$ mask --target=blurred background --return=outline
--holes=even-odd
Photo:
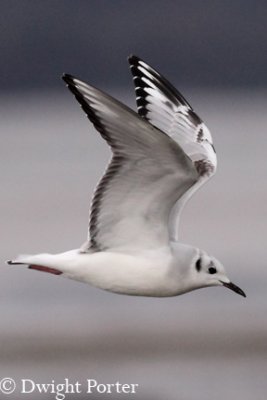
[[[2,0],[0,18],[0,79],[1,83],[0,102],[1,128],[0,167],[1,274],[0,378],[9,376],[18,381],[25,377],[39,383],[62,382],[65,377],[85,384],[88,377],[103,383],[139,383],[137,395],[119,395],[123,398],[149,400],[265,399],[267,390],[267,330],[266,287],[267,275],[266,238],[267,190],[266,186],[267,66],[266,50],[267,30],[267,3],[261,0],[147,1],[96,0],[80,1]],[[219,162],[217,175],[193,197],[182,215],[181,240],[204,249],[222,261],[231,279],[247,293],[247,300],[223,288],[211,288],[168,299],[139,298],[115,295],[79,283],[18,267],[5,266],[5,261],[20,253],[59,252],[80,246],[86,238],[89,202],[95,186],[110,156],[109,149],[92,127],[60,79],[63,72],[71,73],[108,92],[130,106],[135,107],[133,86],[126,59],[130,53],[138,55],[165,75],[184,95],[212,131]],[[70,395],[66,399],[116,399],[118,395]],[[55,394],[35,394],[22,396],[26,399],[55,399]],[[14,400],[21,398],[18,390],[12,396]]]

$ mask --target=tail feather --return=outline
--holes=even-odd
[[[14,261],[10,260],[8,260],[5,262],[9,265],[25,265],[25,263],[21,262]]]
[[[20,255],[16,258],[13,260],[9,260],[5,262],[9,265],[28,265],[32,262],[29,260],[33,257],[31,255],[27,255],[24,254]]]
[[[42,254],[41,254],[33,256],[29,255],[22,255],[18,256],[15,260],[8,260],[6,263],[10,265],[28,265],[28,268],[57,275],[63,274],[61,273],[63,272],[51,266],[49,266],[49,262],[46,262],[49,260],[40,260],[42,259],[44,255]]]

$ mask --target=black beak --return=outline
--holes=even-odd
[[[238,294],[244,297],[246,297],[246,295],[242,289],[241,289],[237,286],[231,282],[227,283],[228,282],[221,281],[222,285],[232,290]]]

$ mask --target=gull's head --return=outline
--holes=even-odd
[[[193,262],[191,266],[191,271],[194,277],[194,281],[198,287],[219,286],[223,286],[230,289],[239,294],[246,297],[244,291],[237,286],[231,282],[227,275],[223,266],[214,256],[210,256],[206,253],[202,251],[198,251],[197,257],[194,257]]]

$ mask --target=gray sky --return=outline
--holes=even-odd
[[[135,53],[157,68],[175,82],[189,86],[230,87],[248,86],[267,87],[266,29],[267,11],[267,1],[238,0],[232,1],[203,0],[173,1],[149,0],[145,1],[101,0],[59,0],[55,1],[25,0],[2,0],[0,18],[0,49],[1,59],[0,68],[1,90],[12,91],[18,89],[59,88],[61,84],[59,78],[63,72],[71,73],[96,84],[111,85],[123,85],[128,84],[129,77],[127,69],[126,57],[131,53]]]
[[[0,290],[1,338],[0,363],[1,377],[13,377],[19,386],[19,378],[29,378],[41,383],[62,382],[65,377],[85,383],[87,378],[94,378],[102,382],[138,382],[141,390],[134,399],[200,400],[229,398],[238,400],[265,399],[267,390],[266,371],[266,293],[267,271],[266,267],[267,207],[266,135],[267,81],[266,67],[267,1],[225,0],[150,1],[90,0],[2,0],[0,16],[0,101],[1,123],[0,171],[1,271]],[[59,78],[63,72],[71,73],[106,91],[127,104],[134,104],[134,92],[125,57],[134,52],[157,68],[179,89],[211,130],[218,156],[218,173],[186,205],[181,222],[181,240],[204,249],[218,258],[225,266],[230,278],[247,293],[247,300],[224,288],[210,288],[196,291],[178,298],[156,299],[117,296],[80,283],[30,270],[21,266],[10,267],[3,262],[21,253],[58,252],[81,246],[87,235],[89,200],[110,156],[110,151]],[[56,398],[34,394],[24,397],[26,400]],[[21,399],[17,390],[12,396],[13,400]],[[119,85],[127,86],[127,90],[120,90]]]

